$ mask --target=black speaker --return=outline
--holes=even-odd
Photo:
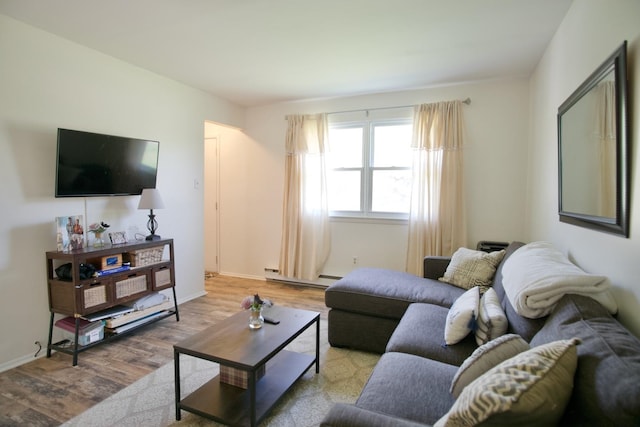
[[[504,249],[506,249],[509,244],[508,242],[486,241],[479,241],[477,245],[477,250],[488,252],[498,251]]]

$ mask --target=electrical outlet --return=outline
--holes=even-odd
[[[356,265],[358,261],[358,257],[356,256],[354,256],[353,259],[353,264]]]

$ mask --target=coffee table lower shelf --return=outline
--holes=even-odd
[[[221,382],[218,375],[176,404],[176,411],[183,410],[229,425],[251,425],[250,391]],[[256,384],[256,418],[257,422],[263,419],[292,385],[307,372],[316,362],[315,356],[292,352],[283,350],[267,363],[265,375]]]

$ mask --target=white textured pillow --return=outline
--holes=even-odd
[[[480,286],[483,293],[490,286],[497,267],[503,258],[505,254],[504,250],[489,253],[482,251],[473,250],[466,248],[459,248],[453,255],[443,277],[438,279],[464,289],[469,289],[475,286]]]
[[[489,288],[482,296],[479,305],[477,328],[475,332],[476,341],[478,345],[484,344],[506,333],[508,326],[508,320],[502,308],[497,294],[493,288]]]
[[[462,364],[459,368],[454,377],[449,391],[457,398],[465,387],[477,378],[492,368],[506,360],[530,348],[528,343],[518,335],[514,334],[507,334],[491,341],[477,348]]]
[[[577,355],[576,346],[580,340],[574,339],[557,341],[536,347],[521,353],[501,363],[476,379],[465,388],[447,414],[435,423],[435,427],[450,426],[493,425],[516,425],[520,427],[528,426],[557,425],[570,398],[573,388],[573,379],[577,364]]]
[[[466,337],[475,327],[480,296],[478,286],[468,290],[457,299],[451,307],[447,315],[445,327],[445,343],[448,345],[456,344]]]

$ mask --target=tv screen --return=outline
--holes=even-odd
[[[108,135],[65,129],[58,129],[57,142],[57,159],[55,193],[55,197],[72,197],[130,195],[140,195],[143,188],[155,188],[159,149],[159,142],[155,141]]]

